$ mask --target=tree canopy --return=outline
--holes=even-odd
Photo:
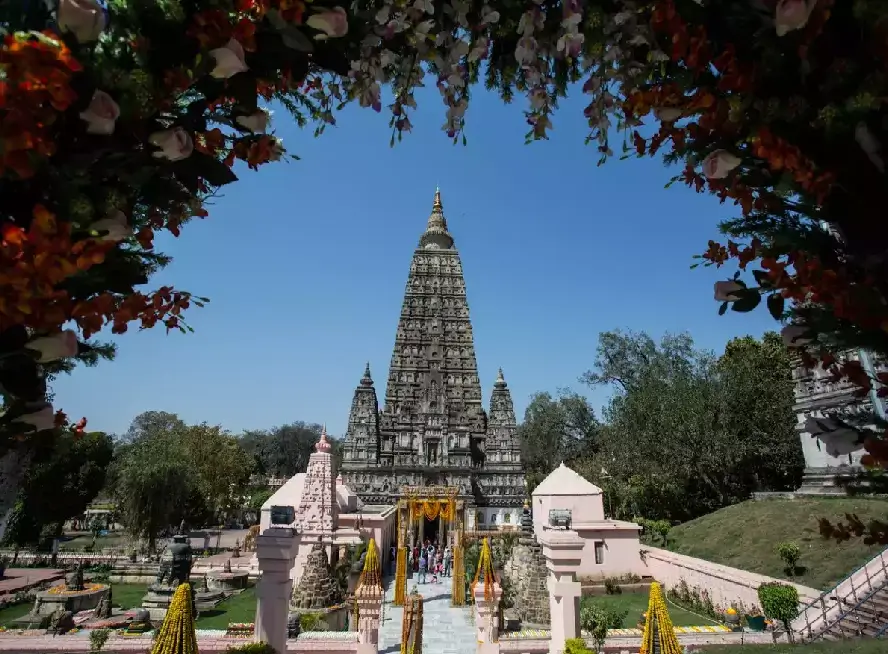
[[[41,448],[27,473],[5,537],[6,542],[19,546],[29,546],[38,545],[43,537],[60,536],[63,522],[82,514],[103,488],[106,480],[106,470],[112,461],[113,445],[110,437],[101,432],[81,433],[74,431],[65,431],[47,447]]]
[[[667,335],[658,343],[645,333],[614,331],[601,333],[595,367],[582,375],[582,381],[592,386],[607,385],[614,391],[599,424],[585,399],[574,393],[562,393],[567,402],[554,402],[547,394],[536,395],[527,411],[521,433],[531,461],[543,461],[550,471],[557,463],[563,425],[572,424],[568,407],[589,407],[579,414],[591,416],[581,447],[569,446],[568,463],[604,489],[608,497],[608,510],[623,518],[638,517],[684,521],[748,498],[753,491],[796,489],[799,484],[804,464],[792,409],[793,391],[789,355],[778,334],[767,334],[762,341],[747,337],[731,340],[721,358],[696,348],[690,335]]]
[[[281,101],[300,126],[311,124],[319,135],[349,101],[379,111],[387,104],[393,143],[410,129],[416,88],[431,80],[441,92],[446,136],[465,143],[466,115],[474,86],[482,83],[507,101],[524,94],[528,141],[547,138],[559,99],[572,92],[586,96],[587,139],[605,160],[612,156],[615,137],[622,136],[625,156],[660,156],[683,168],[674,180],[736,205],[739,215],[723,225],[727,243],[711,242],[700,257],[707,266],[736,261],[739,271],[714,289],[723,310],[749,311],[764,303],[775,318],[792,320],[783,334],[789,343],[804,348],[809,365],[819,363],[867,390],[888,380],[833,355],[860,346],[888,355],[888,239],[876,225],[886,187],[883,145],[887,137],[885,56],[888,52],[888,4],[821,0],[544,0],[528,4],[478,0],[360,0],[344,7],[331,0],[308,3],[274,0],[52,0],[0,4],[2,87],[0,95],[0,273],[7,276],[0,305],[0,381],[8,402],[0,428],[3,482],[0,486],[0,529],[18,489],[19,471],[27,468],[34,434],[57,428],[42,364],[79,355],[103,326],[121,334],[132,323],[186,330],[183,311],[206,300],[167,285],[150,291],[143,286],[168,259],[153,248],[157,232],[177,234],[192,217],[208,215],[203,203],[220,188],[236,180],[235,161],[254,169],[283,157],[283,143],[268,132],[267,101]],[[888,465],[888,442],[880,430],[866,432],[867,465]]]
[[[117,454],[112,475],[114,492],[123,523],[132,535],[146,539],[151,549],[157,535],[184,522],[188,525],[200,525],[244,503],[249,478],[254,468],[254,461],[241,447],[237,439],[219,427],[206,424],[188,425],[174,414],[152,411],[141,414],[135,418]]]

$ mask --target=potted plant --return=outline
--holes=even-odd
[[[730,627],[734,632],[742,629],[740,625],[740,616],[737,610],[733,607],[728,607],[723,613],[723,619],[726,625]]]
[[[747,627],[752,631],[760,632],[765,630],[765,618],[760,609],[753,607],[745,617]]]

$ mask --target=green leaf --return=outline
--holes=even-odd
[[[730,303],[728,302],[723,302],[720,307],[718,313],[720,316],[725,314],[726,313]]]
[[[746,290],[736,292],[735,295],[739,296],[739,299],[732,303],[731,308],[732,311],[744,313],[751,311],[757,307],[761,301],[761,296],[757,290],[751,289],[744,289]]]
[[[769,276],[767,272],[762,270],[754,270],[752,274],[760,286],[765,287],[770,287],[771,285]]]
[[[310,53],[314,51],[314,45],[299,29],[294,26],[290,25],[285,29],[280,31],[283,42],[287,47],[300,52]]]
[[[228,94],[234,97],[237,103],[237,108],[245,114],[250,114],[256,111],[258,107],[258,100],[257,81],[255,75],[249,71],[233,75],[227,82],[226,90]]]
[[[775,320],[780,320],[783,318],[785,306],[785,298],[779,293],[774,293],[768,296],[766,304],[770,313]]]
[[[274,29],[280,34],[284,44],[288,47],[297,51],[309,53],[314,51],[314,43],[297,28],[283,19],[277,9],[270,9],[266,13],[269,22]]]

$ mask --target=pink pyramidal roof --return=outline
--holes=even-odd
[[[603,491],[576,472],[566,466],[562,462],[559,467],[549,474],[537,487],[532,494],[537,495],[573,495],[578,496],[601,495]]]

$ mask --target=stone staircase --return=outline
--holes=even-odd
[[[825,640],[835,640],[865,637],[879,637],[888,635],[888,550],[887,548],[834,587],[804,607],[792,625],[793,630],[802,641]]]
[[[855,606],[848,600],[842,600],[841,604],[848,609],[828,627],[820,636],[825,640],[834,640],[850,638],[872,637],[881,636],[888,625],[888,584],[884,584],[881,588],[862,599]]]

